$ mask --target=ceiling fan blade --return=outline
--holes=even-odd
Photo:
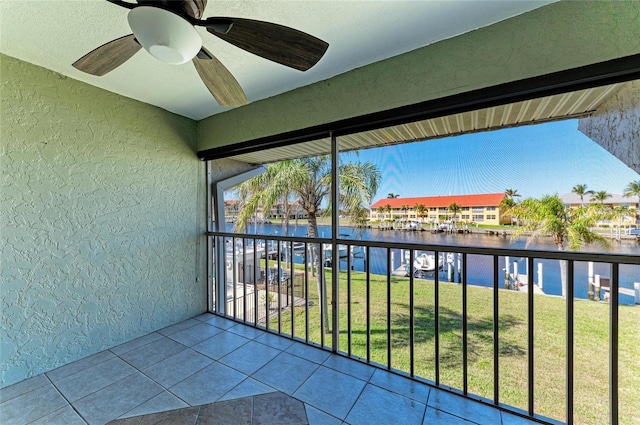
[[[141,49],[141,45],[136,41],[134,35],[130,34],[107,43],[95,49],[73,63],[72,66],[81,71],[97,76],[102,76],[121,65]]]
[[[234,107],[244,105],[248,103],[245,93],[236,79],[224,65],[208,51],[203,47],[201,51],[193,60],[195,67],[203,82],[216,100],[222,106]]]
[[[207,30],[214,35],[242,49],[269,60],[302,71],[306,71],[317,63],[327,50],[329,44],[322,40],[303,32],[282,25],[261,21],[237,18],[211,18],[206,21]],[[220,30],[219,23],[231,22],[226,31]]]

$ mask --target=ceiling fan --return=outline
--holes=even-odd
[[[261,57],[297,70],[306,71],[318,62],[329,46],[326,42],[303,32],[278,24],[242,18],[222,17],[201,18],[208,0],[139,0],[135,3],[119,0],[106,0],[111,3],[129,9],[128,20],[133,33],[111,41],[95,49],[73,63],[73,67],[81,71],[98,76],[104,75],[121,65],[143,48],[156,58],[166,63],[180,64],[192,61],[201,79],[218,103],[223,106],[241,106],[248,102],[243,90],[229,70],[210,52],[202,46],[202,40],[194,26],[204,26],[209,33],[242,49]]]

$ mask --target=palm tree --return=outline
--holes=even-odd
[[[522,196],[517,193],[517,189],[505,189],[505,197],[501,201],[499,207],[500,211],[504,211],[503,212],[504,217],[509,219],[509,224],[513,224],[512,220],[512,216],[506,213],[517,204],[514,198]]]
[[[513,217],[510,213],[511,209],[517,205],[515,201],[511,197],[505,196],[501,201],[499,205],[499,209],[501,216],[508,220],[508,222],[511,226],[513,223]]]
[[[628,217],[632,217],[636,216],[628,206],[619,206],[612,209],[612,218],[616,220],[616,225],[621,226]]]
[[[315,239],[318,234],[317,217],[323,202],[330,195],[332,185],[330,156],[295,159],[269,165],[266,172],[242,184],[252,189],[249,198],[240,212],[240,216],[250,216],[255,213],[259,204],[267,211],[278,198],[289,194],[299,202],[301,208],[306,212],[308,219],[308,236]],[[354,216],[359,216],[376,192],[381,178],[378,168],[369,161],[338,164],[338,192],[340,208]],[[323,271],[320,244],[310,244],[311,259],[317,271],[317,287],[323,313],[322,319],[326,333],[330,332],[328,319],[326,281]],[[329,207],[335,202],[330,200]]]
[[[606,199],[611,197],[611,195],[605,191],[597,191],[592,193],[591,198],[591,202],[597,202],[601,205],[603,205]]]
[[[380,206],[376,208],[376,210],[378,214],[378,217],[379,219],[382,214],[383,218],[381,219],[385,219],[384,218],[383,214],[385,213],[385,208],[382,206]]]
[[[352,225],[354,225],[358,228],[362,228],[366,227],[369,221],[370,211],[364,207],[360,207],[362,208],[357,208],[349,212],[348,211]]]
[[[593,196],[594,192],[593,190],[587,190],[587,185],[585,184],[578,184],[572,188],[571,192],[577,194],[580,198],[581,202],[581,206],[584,205],[584,199],[583,201],[584,195],[588,194]]]
[[[526,199],[511,209],[509,213],[518,218],[523,225],[514,232],[513,237],[518,237],[526,231],[532,232],[527,240],[527,246],[537,238],[543,236],[550,236],[559,251],[564,251],[567,246],[573,250],[579,249],[583,243],[591,243],[596,242],[606,246],[607,242],[605,238],[595,233],[591,230],[597,221],[610,217],[611,213],[593,205],[571,209],[566,209],[563,201],[556,195],[547,195],[540,199]],[[562,288],[562,296],[566,295],[567,275],[567,266],[566,261],[560,259],[560,264]]]
[[[410,208],[408,204],[403,204],[401,207],[401,212],[402,210],[407,217],[408,220],[408,211]]]
[[[426,210],[426,207],[422,204],[415,204],[414,208],[416,212],[417,217],[421,218],[424,217],[424,214]],[[422,221],[421,219],[420,221]]]
[[[279,201],[286,201],[287,204],[293,193],[286,176],[293,179],[293,170],[288,165],[289,160],[270,165],[266,172],[246,181],[240,185],[241,206],[238,215],[238,219],[235,224],[236,231],[240,232],[245,228],[249,218],[257,212],[260,206],[266,214],[270,211],[273,205]],[[285,211],[284,228],[284,234],[288,235],[288,211]],[[277,180],[273,178],[274,176],[283,176]],[[270,191],[264,190],[269,185]]]
[[[462,207],[458,205],[458,204],[454,202],[449,205],[447,209],[452,213],[452,223],[455,223],[455,219],[457,215],[461,210],[462,212]]]
[[[640,180],[636,180],[638,181],[633,181],[628,184],[624,189],[623,196],[628,197],[637,196],[638,198],[638,203],[636,206],[636,215],[640,215]]]
[[[388,192],[387,199],[392,199],[399,198],[400,195],[399,194],[391,193],[393,192],[389,193]]]
[[[392,215],[392,209],[391,205],[387,203],[384,207],[385,214],[389,214],[389,221],[392,221],[393,216]]]
[[[638,196],[638,201],[640,204],[640,180],[636,180],[638,181],[633,181],[628,184],[624,189],[623,196],[628,197],[634,196]]]
[[[512,200],[517,197],[521,197],[521,195],[517,193],[517,189],[505,189],[505,193],[506,197]]]

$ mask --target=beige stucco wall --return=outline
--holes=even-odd
[[[602,146],[636,172],[640,173],[640,80],[625,82],[617,92],[609,97],[597,110],[594,114],[579,121],[578,129],[587,136]]]
[[[206,311],[205,262],[205,168],[195,155],[196,123],[154,107],[140,103],[64,77],[53,72],[1,55],[0,158],[0,303],[1,313],[0,346],[0,386],[5,386]]]
[[[199,122],[198,151],[227,145],[417,103],[491,86],[640,53],[640,1],[561,1],[487,27],[348,72],[327,80],[216,115]]]

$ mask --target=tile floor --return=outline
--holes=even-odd
[[[105,424],[113,420],[130,418],[179,409],[182,413],[194,411],[185,408],[204,405],[272,393],[288,395],[303,403],[308,423],[312,425],[348,424],[355,425],[366,424],[529,425],[535,423],[482,404],[340,356],[210,314],[204,314],[0,390],[0,421],[3,425],[16,424]],[[274,416],[268,423],[294,423]]]

